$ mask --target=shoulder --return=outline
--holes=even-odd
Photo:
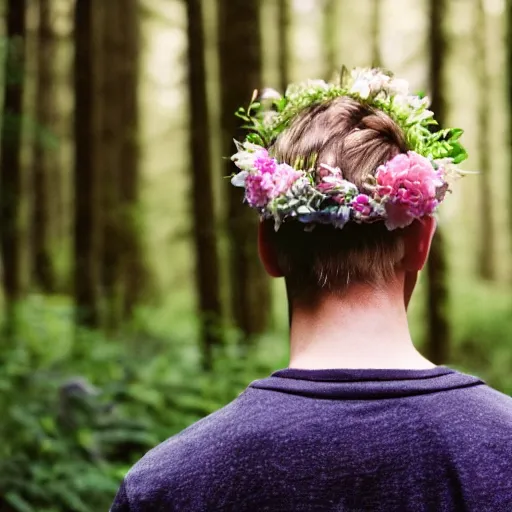
[[[508,444],[512,443],[512,398],[492,388],[480,381],[480,385],[473,385],[445,391],[441,393],[434,393],[418,397],[414,401],[417,411],[427,424],[455,440],[461,436],[466,439],[468,431],[506,440]]]
[[[428,426],[433,439],[459,477],[468,495],[475,499],[481,499],[485,502],[496,499],[502,500],[512,507],[512,484],[509,477],[512,464],[512,398],[486,385],[480,385],[469,388],[455,390],[443,393],[443,400],[436,400],[434,395],[427,396],[420,407],[424,425]]]
[[[512,467],[512,398],[486,385],[481,385],[458,389],[442,393],[442,398],[436,398],[435,394],[426,396],[424,400],[416,400],[416,406],[425,424],[454,463],[482,470],[484,466],[490,466],[508,468]],[[477,460],[480,462],[478,468],[473,462]]]
[[[236,441],[247,422],[244,421],[253,403],[251,390],[249,389],[228,405],[197,422],[181,432],[165,441],[147,453],[128,473],[123,484],[126,503],[130,502],[132,508],[118,509],[133,512],[159,510],[158,506],[168,506],[177,503],[184,509],[188,508],[193,510],[195,496],[199,499],[202,481],[206,486],[208,481],[225,472],[223,465],[227,464]],[[184,498],[188,503],[183,503]]]
[[[494,427],[498,430],[504,430],[510,433],[512,429],[512,398],[481,382],[481,385],[472,386],[464,388],[455,389],[442,394],[443,400],[436,400],[435,394],[427,397],[423,405],[439,420],[444,420],[456,416],[455,425],[470,422],[474,428]]]

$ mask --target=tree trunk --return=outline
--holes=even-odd
[[[509,158],[512,158],[512,1],[506,1],[506,8],[506,69],[507,83],[509,124],[508,128],[509,146]],[[512,244],[512,205],[509,204],[512,200],[512,159],[509,163],[510,169],[508,186],[509,188],[508,193],[509,209],[508,207],[509,221],[509,229],[511,242]]]
[[[54,156],[54,148],[50,147],[44,134],[54,127],[56,106],[55,101],[55,82],[54,78],[55,42],[51,19],[51,0],[38,0],[39,17],[37,55],[36,111],[37,133],[34,150],[33,171],[33,205],[31,226],[32,230],[32,265],[33,279],[36,286],[45,293],[52,293],[55,289],[55,276],[51,250],[51,228],[50,188],[51,178],[60,178],[56,172],[57,160]]]
[[[91,328],[99,327],[99,316],[97,300],[97,220],[96,213],[98,205],[97,176],[94,166],[94,158],[96,153],[94,128],[95,124],[95,108],[94,61],[93,12],[97,4],[91,0],[76,0],[74,15],[75,33],[74,82],[75,96],[74,137],[75,141],[74,186],[75,199],[74,204],[74,243],[75,255],[74,276],[76,315],[76,325]]]
[[[122,314],[125,319],[130,318],[150,285],[150,273],[145,262],[141,237],[139,204],[140,172],[139,123],[138,93],[139,77],[140,30],[139,21],[139,0],[127,0],[123,5],[124,35],[122,43],[123,53],[120,81],[122,93],[121,98],[122,104],[120,126],[122,135],[120,156],[121,160],[120,194],[122,221],[122,238],[121,249],[123,253],[123,287]]]
[[[371,51],[372,67],[382,67],[382,61],[380,45],[380,32],[381,14],[381,10],[382,0],[372,0],[371,27]]]
[[[121,83],[121,70],[125,56],[122,53],[125,5],[117,1],[96,3],[96,12],[98,27],[96,75],[98,82],[97,106],[98,110],[98,151],[95,165],[96,171],[101,178],[101,203],[99,225],[101,236],[99,266],[100,264],[100,277],[105,319],[107,332],[112,333],[117,329],[120,320],[121,250],[121,208],[119,187],[123,170],[121,166],[121,144],[126,127],[121,124],[123,107],[122,102],[123,88],[130,85]]]
[[[102,179],[101,237],[101,280],[104,297],[106,327],[108,332],[113,333],[119,328],[122,319],[129,319],[145,288],[148,273],[144,264],[137,215],[139,196],[139,155],[138,136],[139,118],[138,114],[139,46],[138,0],[115,1],[102,3],[97,9],[100,38],[98,61],[99,99],[98,103],[99,135],[98,144],[100,148],[97,165]]]
[[[290,58],[289,44],[290,26],[290,9],[289,0],[278,0],[278,52],[278,60],[280,83],[280,92],[284,94],[290,81],[290,67],[291,63]]]
[[[26,20],[25,15],[26,5],[25,0],[8,0],[6,4],[6,34],[9,44],[5,67],[4,109],[2,119],[2,132],[0,154],[0,207],[1,216],[0,231],[3,272],[3,289],[6,308],[6,331],[11,334],[16,325],[16,307],[21,294],[20,271],[20,254],[21,236],[20,201],[22,189],[22,171],[21,160],[23,97],[24,89]]]
[[[216,241],[214,201],[212,183],[211,155],[209,141],[211,136],[208,115],[204,45],[203,17],[201,0],[187,0],[188,30],[188,75],[190,118],[190,148],[192,175],[193,228],[196,270],[196,292],[199,302],[198,306],[201,325],[201,335],[203,362],[204,368],[212,368],[212,348],[221,341],[220,322],[222,313],[219,284],[219,265]]]
[[[244,135],[234,113],[239,106],[248,104],[253,90],[261,85],[260,5],[258,0],[218,0],[219,10],[219,39],[221,86],[221,108],[222,154],[228,156],[233,153],[234,147],[232,141],[234,136],[241,139]],[[231,295],[232,311],[235,324],[247,336],[263,332],[267,327],[270,310],[270,291],[269,282],[259,261],[257,251],[257,215],[243,203],[243,196],[240,190],[234,187],[226,179],[227,187],[228,216],[227,225],[229,238],[231,262]],[[229,176],[237,170],[227,158],[223,174]]]
[[[477,0],[477,13],[475,27],[475,38],[477,50],[476,63],[476,74],[478,82],[478,144],[479,166],[481,185],[479,196],[481,201],[480,230],[479,256],[478,267],[480,276],[484,279],[491,280],[494,276],[493,256],[494,252],[494,227],[492,215],[492,195],[491,191],[490,138],[489,99],[488,89],[490,81],[487,62],[486,39],[486,18],[483,0]]]
[[[428,357],[436,364],[446,363],[449,354],[450,332],[450,327],[447,314],[448,310],[447,267],[443,235],[442,230],[438,228],[433,240],[427,267],[427,312],[428,318],[427,347]],[[441,128],[445,121],[445,99],[442,90],[447,47],[446,36],[443,26],[446,8],[445,0],[430,0],[429,50],[430,66],[430,86],[432,103],[431,107]]]

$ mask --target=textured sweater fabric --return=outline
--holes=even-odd
[[[443,367],[426,370],[279,370],[268,378],[254,382],[234,401],[153,449],[134,466],[125,478],[112,507],[112,512],[277,511],[282,512],[431,511],[512,512],[512,399],[487,386],[480,379]]]

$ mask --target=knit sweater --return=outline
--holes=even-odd
[[[441,366],[426,370],[313,370],[283,369],[264,379],[253,382],[239,397],[225,407],[201,420],[152,450],[135,465],[125,478],[112,507],[112,512],[194,512],[211,511],[254,512],[345,511],[420,512],[435,511],[512,512],[512,399],[496,391],[477,378]]]

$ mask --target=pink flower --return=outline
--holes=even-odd
[[[351,204],[352,208],[363,216],[369,216],[372,210],[370,203],[370,199],[368,195],[364,194],[358,194],[354,199]]]
[[[287,164],[278,164],[276,168],[273,178],[274,186],[273,195],[272,199],[282,194],[287,192],[298,178],[302,176],[301,172],[297,171]]]
[[[255,169],[256,169],[262,173],[274,173],[276,166],[276,162],[274,158],[269,157],[267,149],[259,149],[255,155],[253,164]]]
[[[399,154],[391,160],[378,168],[376,173],[377,185],[377,192],[380,197],[387,199],[386,206],[387,211],[389,205],[405,207],[400,212],[400,216],[409,215],[411,223],[413,218],[432,214],[438,204],[438,191],[444,184],[439,172],[434,169],[430,160],[410,150],[407,154]],[[396,217],[398,212],[395,208],[389,207],[392,216]]]
[[[337,177],[342,178],[342,174],[340,169],[339,168],[335,168],[326,164],[320,164],[317,170],[316,175],[316,179],[320,181],[324,178],[329,177]]]
[[[261,174],[249,174],[246,178],[245,182],[246,192],[246,199],[251,207],[263,207],[267,204],[269,196],[273,188],[272,178],[270,174]]]
[[[386,217],[385,218],[385,224],[388,230],[393,230],[397,228],[403,228],[411,224],[414,218],[410,213],[406,205],[394,204],[389,202],[385,204]]]
[[[302,174],[286,164],[277,164],[273,159],[274,165],[272,166],[267,162],[262,165],[259,171],[248,175],[245,180],[246,194],[246,199],[250,206],[259,208],[264,207],[273,199],[287,192],[293,184]],[[274,169],[271,171],[267,169]]]

